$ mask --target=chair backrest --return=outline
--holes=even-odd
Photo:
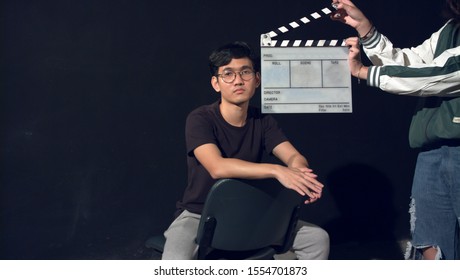
[[[282,186],[275,180],[250,180],[223,179],[216,182],[212,187],[207,197],[202,214],[198,231],[197,242],[201,249],[211,248],[219,250],[236,251],[245,251],[256,250],[267,247],[273,247],[278,254],[288,250],[292,241],[292,236],[298,217],[298,211],[303,198],[297,193]]]

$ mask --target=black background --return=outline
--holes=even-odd
[[[28,1],[24,0],[7,0],[0,3],[1,61],[0,98],[0,259],[143,259],[142,244],[149,235],[161,233],[170,223],[175,205],[186,183],[184,120],[189,111],[200,105],[213,102],[219,96],[211,89],[206,58],[215,47],[236,40],[246,41],[258,50],[260,35],[330,5],[330,1],[269,0],[265,1],[235,1],[59,0]],[[353,80],[353,114],[276,114],[275,116],[294,145],[307,156],[312,167],[326,186],[323,200],[302,209],[302,218],[325,227],[330,232],[332,244],[331,258],[399,258],[398,254],[385,255],[372,247],[362,248],[365,243],[393,241],[407,238],[409,229],[408,205],[416,151],[408,148],[407,131],[418,98],[391,95]],[[408,47],[419,45],[443,24],[440,14],[443,1],[360,0],[355,2],[384,34],[391,38],[395,46]],[[284,35],[281,39],[343,39],[356,33],[349,27],[323,17]],[[348,244],[351,255],[340,255],[333,249],[341,244]],[[260,106],[260,91],[252,102]]]

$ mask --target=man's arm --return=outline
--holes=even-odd
[[[307,181],[306,185],[309,189],[311,193],[309,202],[313,202],[321,197],[322,189],[325,186],[317,180],[317,175],[313,173],[313,170],[309,168],[309,165],[307,160],[289,141],[285,141],[276,146],[273,150],[273,154],[285,164],[286,164],[288,168],[301,174],[302,179]]]
[[[309,167],[308,162],[304,156],[300,154],[290,142],[286,141],[285,141],[276,146],[273,150],[273,154],[285,164],[289,167],[298,168],[307,168]]]
[[[283,185],[287,188],[292,189],[304,196],[306,195],[310,198],[308,202],[316,200],[320,196],[323,185],[316,180],[316,175],[312,173],[310,169],[305,166],[306,160],[294,149],[300,157],[293,153],[289,154],[285,151],[293,151],[289,146],[293,147],[288,141],[286,145],[281,144],[276,147],[274,152],[288,167],[276,164],[264,163],[255,163],[233,158],[224,158],[215,144],[205,144],[198,147],[194,150],[194,154],[197,159],[206,169],[214,179],[229,178],[254,179],[276,178]],[[283,155],[278,156],[278,153]]]

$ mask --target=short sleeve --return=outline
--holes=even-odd
[[[216,143],[216,138],[213,132],[214,128],[212,121],[210,119],[210,113],[200,107],[192,112],[187,116],[185,128],[185,135],[187,154],[192,155],[194,149],[204,144],[211,143]]]

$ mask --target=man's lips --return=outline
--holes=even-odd
[[[236,89],[232,92],[239,94],[246,92],[245,91],[245,89],[243,88],[238,88]]]

